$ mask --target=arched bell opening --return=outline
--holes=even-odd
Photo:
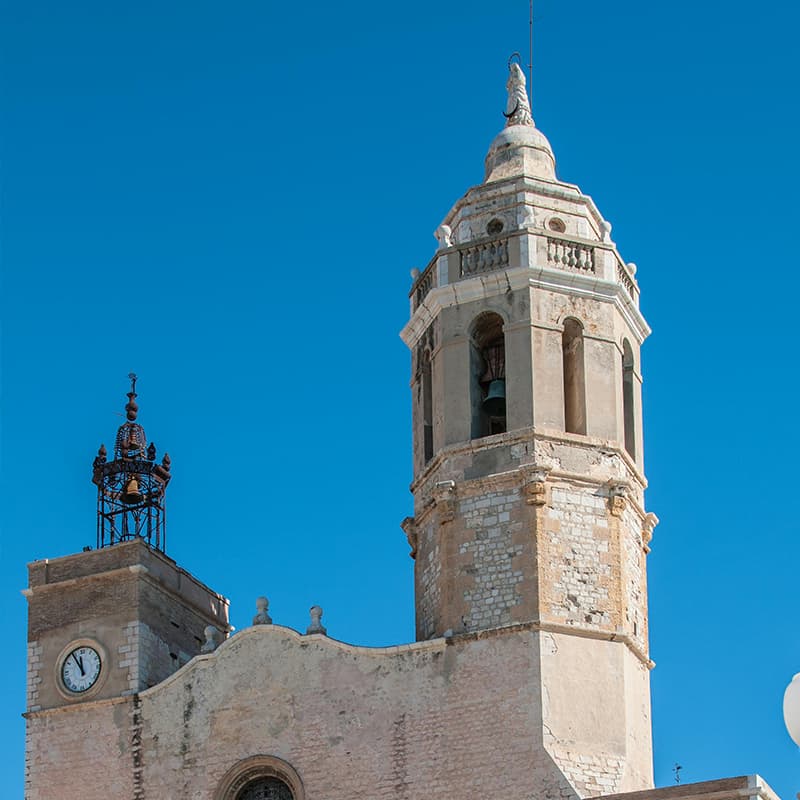
[[[622,389],[624,444],[626,450],[632,458],[636,459],[636,441],[634,395],[634,357],[632,348],[628,340],[624,338],[623,343],[622,366]]]
[[[577,319],[569,318],[564,321],[562,340],[564,406],[565,431],[585,435],[587,430],[584,348],[583,326]]]
[[[471,438],[475,439],[505,432],[507,428],[506,403],[506,355],[503,319],[498,314],[487,312],[478,317],[472,327],[470,355],[471,385]]]

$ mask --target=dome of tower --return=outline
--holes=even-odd
[[[485,182],[520,176],[522,175],[549,180],[556,180],[555,169],[555,158],[549,142],[543,133],[531,125],[514,125],[507,127],[496,136],[491,145],[485,161]]]

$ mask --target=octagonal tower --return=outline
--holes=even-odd
[[[521,68],[511,63],[506,128],[493,140],[485,162],[485,180],[458,200],[435,233],[440,246],[426,269],[415,277],[411,293],[411,317],[401,334],[412,353],[414,516],[403,522],[415,559],[416,638],[481,635],[524,626],[535,631],[541,666],[541,721],[545,748],[581,796],[652,787],[646,580],[646,556],[656,517],[645,512],[639,348],[650,331],[641,313],[634,266],[621,259],[607,224],[590,197],[556,177],[554,155],[548,140],[534,125]]]

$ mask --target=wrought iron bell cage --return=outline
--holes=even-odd
[[[148,444],[144,429],[136,420],[138,409],[135,390],[136,376],[131,372],[131,388],[125,408],[127,420],[117,431],[113,457],[109,462],[105,446],[101,445],[93,464],[93,481],[98,489],[97,514],[97,547],[102,548],[125,541],[140,538],[161,552],[165,552],[165,491],[171,477],[169,455],[165,453],[161,463],[156,463],[156,448],[152,442]]]

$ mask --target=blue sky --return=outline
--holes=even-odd
[[[528,49],[525,0],[381,3],[29,2],[0,2],[2,310],[2,542],[0,572],[6,622],[0,729],[7,797],[22,796],[26,562],[95,543],[95,497],[89,469],[99,443],[110,444],[124,407],[128,371],[139,373],[140,419],[152,440],[172,457],[174,477],[169,490],[168,551],[177,561],[231,599],[233,625],[246,626],[258,594],[267,593],[275,622],[305,629],[309,605],[321,603],[330,635],[355,643],[382,644],[413,640],[412,564],[399,521],[410,512],[409,357],[397,334],[408,314],[409,269],[425,267],[435,248],[432,233],[453,202],[482,178],[483,157],[504,120],[506,62],[511,51]],[[800,273],[795,231],[798,214],[797,9],[786,4],[537,1],[533,115],[554,146],[560,178],[581,185],[611,222],[623,257],[638,264],[642,308],[655,333],[643,348],[647,504],[660,518],[649,563],[656,784],[669,785],[677,761],[685,782],[759,772],[788,800],[800,789],[800,755],[782,727],[781,694],[800,664],[798,627],[797,388],[794,320]]]

